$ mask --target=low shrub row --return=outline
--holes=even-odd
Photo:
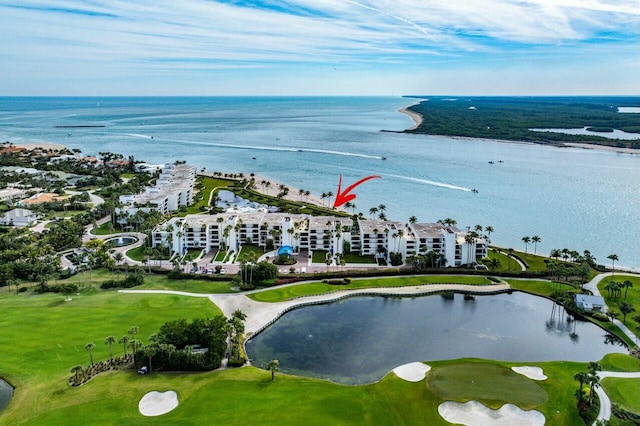
[[[101,283],[100,288],[104,289],[117,288],[130,288],[144,284],[144,276],[141,274],[128,274],[124,279],[120,280],[108,280]]]

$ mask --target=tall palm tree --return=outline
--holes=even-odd
[[[90,362],[92,367],[94,364],[94,363],[92,355],[92,350],[94,349],[95,345],[93,342],[89,342],[83,347],[89,352],[90,358]]]
[[[537,254],[537,243],[539,243],[541,242],[541,238],[537,235],[533,235],[535,236],[531,237],[531,242],[535,243],[534,244],[534,254]]]
[[[619,260],[617,254],[611,254],[606,258],[612,261],[612,275],[616,274],[615,273],[615,262]]]
[[[531,242],[531,238],[528,236],[526,236],[522,238],[522,240],[525,245],[525,253],[527,253],[528,246]]]
[[[417,222],[417,217],[413,215],[409,217],[409,223],[414,224]]]
[[[485,227],[485,232],[487,232],[487,239],[490,243],[490,237],[492,232],[494,232],[494,228],[490,225]]]
[[[130,340],[128,336],[126,335],[125,335],[119,339],[118,342],[123,344],[124,357],[126,358],[127,354],[127,350],[126,349]]]
[[[550,253],[550,257],[557,259],[555,260],[557,261],[561,255],[561,251],[558,249],[552,249]]]
[[[465,235],[465,242],[467,245],[467,265],[469,265],[472,263],[471,258],[472,250],[472,246],[475,242],[475,238],[469,233]]]
[[[481,225],[477,224],[476,226],[475,224],[474,230],[478,233],[482,232],[483,231],[483,227]]]
[[[369,209],[369,213],[373,216],[379,211],[377,207],[372,207]]]
[[[330,192],[327,192],[328,203],[328,207],[331,207],[331,197],[333,197],[334,193],[332,191],[328,191]]]
[[[633,287],[633,283],[631,281],[627,280],[626,279],[623,283],[623,287],[625,288],[625,293],[624,298],[626,301],[627,297],[627,294],[629,287]]]
[[[600,380],[596,373],[594,372],[593,372],[588,375],[588,383],[590,387],[589,401],[589,405],[593,404],[593,399],[594,393],[596,388],[600,386]]]
[[[109,351],[110,359],[111,363],[113,361],[112,350],[112,345],[117,342],[117,340],[115,336],[111,335],[106,338],[105,343],[109,345]]]
[[[267,370],[271,372],[271,379],[273,382],[274,378],[275,372],[279,370],[279,361],[276,359],[270,361],[267,367]]]

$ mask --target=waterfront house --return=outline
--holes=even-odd
[[[597,312],[603,313],[607,311],[607,307],[604,299],[600,296],[596,296],[580,294],[575,294],[575,303],[577,307],[586,311]]]

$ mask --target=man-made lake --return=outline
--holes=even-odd
[[[11,399],[13,393],[13,389],[8,383],[1,379],[0,380],[0,410],[3,410],[9,403]]]
[[[263,368],[273,359],[279,359],[281,371],[302,376],[315,377],[348,384],[370,383],[380,379],[393,368],[409,362],[474,357],[518,362],[562,360],[581,361],[597,361],[610,352],[626,352],[625,347],[605,343],[605,331],[588,322],[569,321],[563,308],[549,300],[515,291],[512,295],[476,296],[474,300],[465,300],[461,294],[449,299],[439,295],[413,298],[357,297],[329,304],[306,307],[289,312],[271,326],[248,342],[246,348],[253,365]]]

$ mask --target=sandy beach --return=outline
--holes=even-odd
[[[413,111],[408,109],[412,106],[419,104],[421,102],[416,102],[412,104],[404,107],[398,110],[398,112],[403,113],[407,115],[413,120],[415,124],[411,127],[405,130],[414,130],[422,123],[423,117],[419,114]]]
[[[279,188],[282,183],[272,179],[257,175],[254,175],[255,181],[255,190],[266,195],[275,196],[280,192]],[[299,193],[300,188],[296,188],[287,184],[283,185],[290,189],[288,195],[283,198],[293,201],[305,201],[320,206],[329,206],[329,201],[327,198],[323,201],[320,197],[315,195],[312,192],[309,196],[303,195],[302,197]],[[261,185],[261,181],[269,182],[269,185]],[[332,204],[335,198],[335,193],[331,200]]]
[[[13,145],[18,147],[22,147],[29,150],[37,149],[39,148],[45,150],[58,150],[58,151],[67,149],[65,145],[55,143],[39,142],[23,143],[19,142],[17,143],[13,143]]]
[[[563,145],[566,147],[573,147],[577,148],[598,150],[615,152],[619,153],[636,155],[640,155],[640,149],[624,148],[601,145],[592,144],[584,143],[564,143]]]

